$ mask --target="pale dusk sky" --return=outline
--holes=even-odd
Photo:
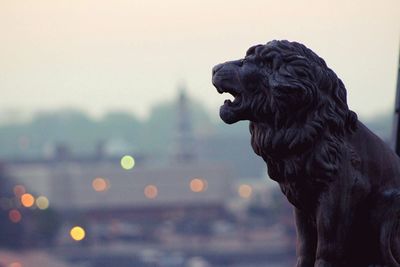
[[[265,1],[172,0],[168,1],[102,0],[5,0],[0,2],[0,88],[1,92],[0,111],[4,116],[14,110],[27,114],[39,111],[63,108],[78,108],[97,116],[111,110],[126,110],[145,117],[154,104],[176,98],[178,84],[184,83],[190,96],[200,100],[216,118],[224,97],[217,94],[211,83],[211,68],[217,63],[242,57],[249,46],[275,39],[285,39],[302,42],[326,60],[328,64],[342,79],[347,87],[349,106],[362,117],[369,117],[393,109],[400,41],[400,0],[365,1],[357,0],[315,1],[301,0]]]

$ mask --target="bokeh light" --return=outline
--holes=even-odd
[[[198,178],[195,178],[190,181],[190,187],[191,191],[196,192],[202,192],[206,190],[207,188],[207,184],[206,180]]]
[[[133,157],[129,155],[126,155],[122,157],[120,162],[121,166],[123,169],[128,170],[132,169],[135,165],[135,161]]]
[[[246,184],[243,184],[239,186],[238,193],[241,198],[245,198],[246,199],[251,197],[252,193],[252,191],[253,191],[251,186]]]
[[[103,178],[99,177],[96,178],[92,180],[92,186],[95,191],[100,192],[106,191],[109,187],[109,181]]]
[[[10,263],[7,267],[23,267],[23,265],[19,262],[14,262]]]
[[[26,190],[24,186],[20,185],[16,185],[13,189],[15,196],[20,197],[25,193],[26,193]]]
[[[155,199],[158,195],[158,188],[154,185],[147,185],[144,190],[144,194],[146,198],[151,199]]]
[[[35,198],[33,197],[34,196],[28,193],[26,193],[22,195],[20,199],[21,200],[21,204],[25,207],[31,207],[33,206],[35,202]]]
[[[85,231],[82,227],[78,226],[74,226],[70,231],[70,235],[72,239],[76,241],[80,241],[84,239],[86,234],[85,235]]]
[[[17,210],[16,209],[12,209],[11,211],[10,209],[8,216],[9,214],[9,218],[13,223],[17,223],[21,221],[22,217],[21,213]]]
[[[48,208],[49,206],[49,201],[47,197],[43,196],[39,196],[36,200],[36,205],[39,209],[44,210]]]

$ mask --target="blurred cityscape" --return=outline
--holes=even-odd
[[[132,267],[257,267],[261,266],[280,267],[293,266],[295,259],[295,234],[291,208],[275,183],[268,178],[264,162],[253,153],[246,122],[228,126],[212,121],[202,106],[188,97],[182,88],[175,101],[158,105],[145,121],[123,112],[114,112],[96,120],[79,111],[73,110],[37,114],[28,120],[21,120],[12,116],[5,118],[0,126],[0,267]],[[392,119],[388,114],[365,122],[369,127],[384,139],[388,140]]]

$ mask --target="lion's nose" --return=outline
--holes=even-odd
[[[223,67],[223,64],[219,64],[215,66],[214,66],[212,70],[212,75],[213,75],[219,70]]]

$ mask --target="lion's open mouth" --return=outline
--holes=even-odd
[[[237,87],[242,83],[238,80],[237,65],[225,63],[214,67],[212,80],[213,84],[217,90],[219,94],[227,93],[231,95],[230,99],[226,99],[223,104],[220,108],[220,116],[223,121],[229,124],[234,123],[242,119],[243,107],[244,102],[245,104],[244,98],[242,95],[242,89]]]
[[[227,93],[233,96],[233,100],[229,99],[226,99],[224,102],[223,106],[232,107],[238,106],[241,102],[241,94],[235,89],[217,88],[217,90],[220,94]]]
[[[237,89],[233,88],[217,87],[217,91],[221,94],[226,93],[230,94],[233,98],[232,100],[230,99],[226,99],[223,104],[220,108],[220,117],[227,123],[233,123],[239,120],[240,115],[242,107],[242,96],[238,91]]]

